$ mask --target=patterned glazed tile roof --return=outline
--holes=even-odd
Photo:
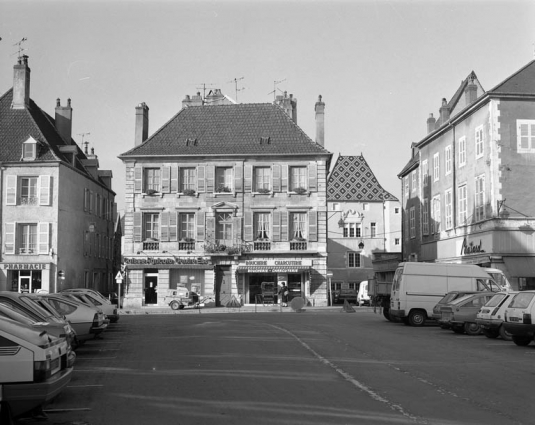
[[[324,148],[313,141],[302,131],[279,106],[267,103],[265,104],[238,104],[234,105],[190,106],[181,110],[163,126],[143,143],[120,155],[120,158],[147,156],[178,155],[182,156],[205,155],[273,155],[332,154]]]
[[[535,94],[535,59],[525,66],[492,89],[488,93],[495,94],[521,94],[525,95],[530,94]]]
[[[330,201],[391,201],[395,201],[398,199],[382,188],[363,156],[339,156],[329,176],[327,186],[327,200]]]
[[[12,109],[13,90],[9,89],[0,99],[0,162],[20,162],[22,154],[22,143],[26,141],[31,136],[41,144],[38,153],[37,161],[63,161],[72,164],[59,149],[59,145],[64,147],[65,143],[55,128],[54,119],[38,107],[34,101],[30,99],[30,103],[28,109]],[[78,160],[75,165],[78,170],[85,173],[90,177],[92,177]],[[71,139],[72,144],[77,147],[78,153],[78,158],[86,159],[85,155]]]

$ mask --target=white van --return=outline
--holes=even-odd
[[[365,305],[370,305],[370,297],[368,293],[368,281],[362,281],[359,286],[359,288],[357,296],[358,305],[360,306]]]
[[[498,292],[501,288],[484,269],[476,265],[468,265],[444,263],[429,263],[408,262],[400,263],[395,273],[391,289],[390,310],[391,317],[400,319],[406,324],[414,326],[424,326],[426,319],[432,319],[433,308],[441,298],[451,291],[489,291]]]

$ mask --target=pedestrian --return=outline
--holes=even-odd
[[[287,307],[288,298],[289,292],[287,285],[286,287],[286,282],[282,282],[282,285],[279,290],[278,293],[281,299],[281,303],[283,307]]]

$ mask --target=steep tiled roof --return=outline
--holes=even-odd
[[[363,156],[339,156],[328,179],[327,190],[327,197],[328,201],[379,201],[396,200],[398,199],[382,188]]]
[[[495,94],[520,94],[524,95],[531,94],[531,95],[535,94],[535,59],[492,89],[488,93]]]
[[[30,100],[29,108],[25,109],[11,109],[13,94],[13,90],[9,89],[0,99],[0,139],[2,142],[0,145],[0,161],[5,162],[16,161],[20,161],[22,152],[22,143],[26,141],[30,136],[41,143],[37,160],[46,161],[68,161],[65,157],[59,150],[59,146],[64,146],[65,143],[55,128],[54,121],[49,115],[38,107],[33,100]],[[83,156],[79,148],[78,149],[79,153]]]
[[[279,106],[267,103],[265,104],[247,104],[204,106],[191,106],[183,109],[154,134],[143,143],[120,156],[122,158],[133,156],[188,155],[274,155],[329,154],[331,153],[310,139],[290,118]]]

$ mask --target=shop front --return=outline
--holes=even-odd
[[[239,293],[241,294],[245,304],[251,304],[278,303],[277,291],[284,281],[289,289],[289,301],[297,297],[301,297],[306,298],[310,297],[310,275],[312,264],[312,259],[266,259],[258,258],[253,260],[246,260],[239,263],[237,269],[237,275],[236,279]]]
[[[49,292],[53,292],[53,288],[50,288],[51,267],[51,263],[0,263],[1,274],[0,289],[10,291],[24,293],[34,293],[43,290]]]

